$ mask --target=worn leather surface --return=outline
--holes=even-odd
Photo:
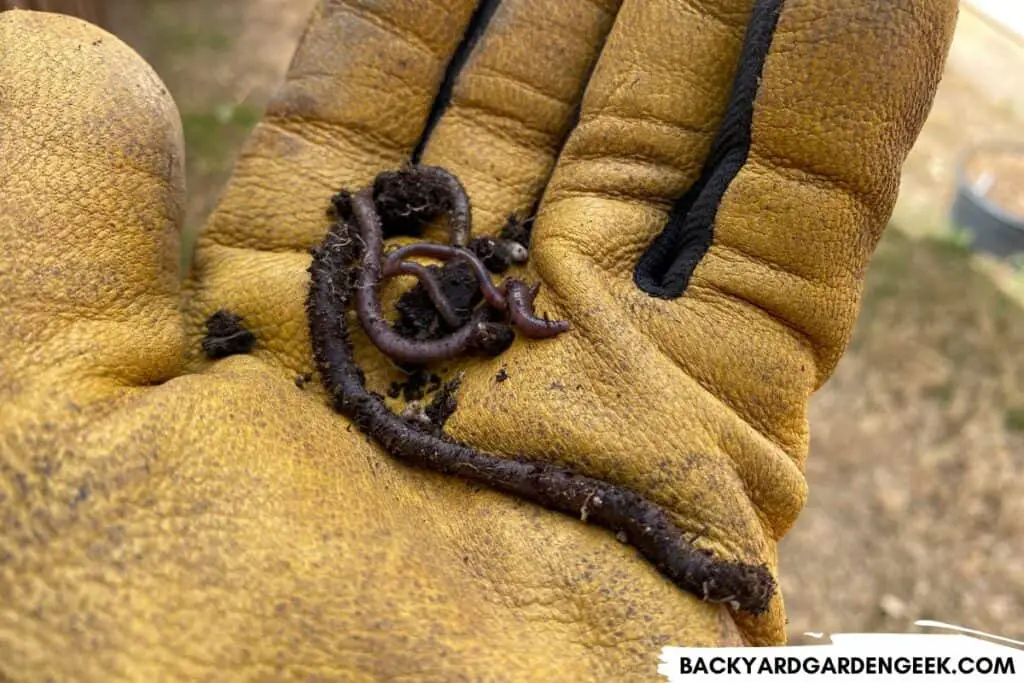
[[[10,680],[602,680],[653,679],[661,646],[783,643],[785,612],[780,598],[762,618],[737,615],[678,590],[610,533],[494,492],[404,466],[380,451],[331,410],[316,382],[299,389],[293,379],[313,368],[303,307],[310,247],[323,237],[328,196],[405,162],[419,139],[437,89],[475,7],[466,0],[325,1],[312,18],[288,77],[247,146],[197,249],[193,271],[179,288],[176,250],[183,194],[181,131],[174,103],[154,73],[118,39],[74,19],[15,11],[0,17],[0,670]],[[448,363],[441,374],[466,373],[449,432],[476,447],[551,461],[636,489],[669,509],[677,523],[722,557],[776,565],[776,542],[793,524],[805,499],[806,401],[829,375],[849,338],[866,264],[896,198],[899,168],[927,113],[955,20],[956,0],[789,0],[782,14],[756,104],[750,158],[726,193],[716,220],[714,243],[681,299],[652,299],[634,286],[631,269],[663,224],[671,202],[695,180],[724,106],[752,0],[505,0],[490,20],[422,156],[459,174],[472,196],[478,232],[495,232],[509,213],[525,213],[543,195],[525,278],[543,283],[538,309],[571,321],[574,330],[551,341],[519,341],[501,358]],[[219,307],[241,314],[258,339],[253,353],[210,363],[198,352],[203,320]],[[357,354],[377,391],[401,376],[357,335]]]

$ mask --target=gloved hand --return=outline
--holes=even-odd
[[[776,567],[776,541],[792,526],[804,501],[807,397],[828,378],[849,337],[867,261],[893,206],[902,162],[930,107],[955,19],[956,0],[787,0],[719,0],[715,2],[512,0],[498,3],[461,0],[369,3],[324,1],[312,16],[285,83],[257,127],[197,248],[192,272],[180,292],[176,252],[183,197],[182,140],[175,107],[156,75],[117,39],[78,20],[18,11],[0,14],[0,345],[0,678],[54,680],[291,678],[559,680],[653,678],[661,646],[784,642],[784,610],[776,590],[764,613],[681,581],[637,550],[643,541],[484,486],[403,463],[334,409],[315,365],[306,311],[312,248],[323,242],[331,193],[361,188],[413,158],[456,174],[472,200],[473,234],[497,234],[510,215],[536,215],[528,263],[513,272],[541,288],[535,307],[572,326],[554,339],[518,339],[499,357],[465,356],[431,366],[445,380],[463,377],[445,433],[482,452],[549,463],[644,497],[715,567]],[[369,342],[350,315],[351,340],[369,390],[382,393],[404,374]],[[234,337],[206,326],[217,310],[241,317]],[[391,302],[410,281],[392,279],[383,294]],[[427,236],[443,240],[443,220]]]

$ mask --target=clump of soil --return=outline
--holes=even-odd
[[[452,260],[440,267],[434,266],[429,267],[437,278],[445,296],[459,315],[459,327],[451,328],[438,313],[424,288],[419,284],[401,295],[395,306],[398,313],[398,318],[394,326],[395,331],[404,337],[420,340],[429,340],[438,339],[453,332],[468,321],[473,309],[483,299],[474,273],[465,262]]]
[[[404,382],[395,381],[391,383],[387,393],[390,398],[397,399],[400,395],[406,401],[414,401],[422,399],[425,395],[436,391],[441,385],[441,379],[437,374],[429,373],[421,367],[412,371]]]
[[[510,215],[505,225],[500,232],[499,237],[504,240],[514,241],[520,244],[524,247],[529,248],[532,234],[533,224],[533,218],[522,219],[514,215]]]
[[[398,235],[417,236],[421,234],[423,224],[451,210],[449,194],[446,188],[411,174],[406,170],[379,173],[374,183],[373,198],[384,227],[384,237],[388,238]]]
[[[475,254],[489,271],[496,274],[501,274],[507,271],[512,261],[509,251],[497,239],[487,236],[473,238],[466,247]]]
[[[441,390],[436,393],[424,411],[425,415],[434,426],[439,430],[443,428],[447,421],[457,408],[456,394],[461,383],[461,378],[457,377],[445,383]]]
[[[242,323],[243,317],[220,308],[206,320],[207,333],[201,342],[202,348],[209,359],[218,359],[233,355],[250,353],[255,344],[256,338],[254,334],[245,328]]]

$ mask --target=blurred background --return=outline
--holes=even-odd
[[[970,235],[950,219],[960,157],[977,143],[998,141],[997,150],[1024,143],[1024,3],[1007,0],[962,0],[960,20],[945,75],[928,122],[907,162],[897,209],[872,265],[856,334],[832,380],[814,398],[811,409],[812,451],[807,468],[811,491],[809,505],[780,550],[792,642],[805,642],[804,631],[912,631],[916,619],[936,619],[1024,640],[1024,279],[1021,254],[998,257],[972,250]],[[189,253],[197,228],[212,208],[240,147],[286,67],[314,0],[7,0],[7,4],[83,15],[121,36],[153,64],[174,94],[181,112],[188,150],[189,204],[184,246]],[[987,194],[1013,218],[1024,218],[1024,166],[1018,158],[979,161],[965,170],[967,194]]]

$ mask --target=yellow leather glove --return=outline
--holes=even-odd
[[[867,261],[893,206],[900,166],[930,107],[955,19],[956,0],[787,0],[650,0],[507,0],[503,3],[463,1],[336,2],[317,7],[283,86],[249,142],[199,245],[185,289],[179,289],[176,252],[183,191],[181,131],[173,102],[153,71],[117,39],[75,19],[17,11],[0,14],[0,621],[0,678],[45,680],[277,679],[358,680],[651,680],[662,645],[781,644],[786,620],[778,590],[739,598],[659,564],[660,541],[720,568],[776,569],[776,541],[792,526],[805,499],[806,400],[828,377],[849,338]],[[462,377],[445,433],[481,452],[547,463],[636,494],[665,514],[673,532],[650,541],[601,518],[593,497],[565,513],[395,459],[333,407],[314,360],[306,311],[311,255],[327,234],[329,198],[340,188],[358,190],[414,157],[455,173],[472,200],[473,235],[496,234],[511,215],[537,214],[527,263],[512,272],[540,289],[536,310],[570,322],[571,330],[549,340],[518,339],[499,357],[470,355],[430,366],[444,380]],[[368,390],[383,393],[404,376],[347,317]],[[410,284],[395,278],[383,290],[388,303]],[[443,219],[426,234],[443,241]],[[240,315],[241,328],[216,330]]]

